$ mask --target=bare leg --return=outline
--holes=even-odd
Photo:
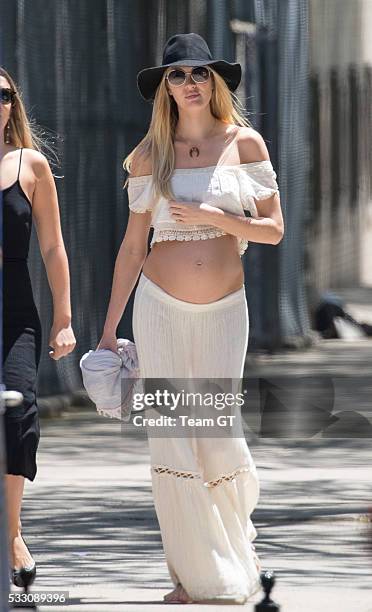
[[[23,540],[21,533],[22,527],[20,517],[22,500],[25,480],[23,476],[5,475],[5,487],[7,503],[8,529],[9,552],[10,564],[12,568],[18,569],[22,567],[28,567],[32,566],[34,562]]]

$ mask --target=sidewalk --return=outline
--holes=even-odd
[[[327,380],[334,390],[330,411],[341,416],[338,422],[323,427],[319,434],[309,438],[258,437],[255,417],[246,429],[246,437],[257,467],[260,479],[260,500],[252,518],[258,532],[255,544],[264,569],[274,569],[277,580],[272,596],[285,612],[372,612],[371,576],[372,552],[367,546],[372,528],[368,519],[372,504],[371,477],[371,437],[368,426],[372,421],[371,390],[372,339],[356,342],[326,340],[305,351],[290,351],[272,356],[248,355],[246,376],[257,381],[252,384],[256,394],[259,379],[266,385],[278,384],[274,401],[281,402],[288,381],[296,381],[299,390],[306,388],[309,378],[316,389]],[[169,609],[169,605],[162,603],[163,595],[173,588],[169,578],[162,549],[160,533],[152,500],[147,437],[131,424],[123,435],[119,423],[97,416],[92,408],[63,411],[60,419],[43,419],[38,475],[34,483],[27,483],[23,515],[24,533],[38,564],[38,578],[33,590],[69,590],[70,602],[68,606],[40,607],[41,612],[63,611],[74,612],[128,612]],[[362,419],[362,428],[348,438],[348,411]],[[251,603],[241,606],[223,606],[223,610],[243,609],[252,612],[261,595],[256,595]],[[218,606],[192,605],[191,610],[215,610]],[[185,605],[172,604],[171,610],[185,609]]]
[[[120,436],[120,423],[109,421],[86,410],[68,414],[62,419],[44,421],[37,480],[26,487],[23,519],[25,536],[38,562],[38,579],[33,590],[68,590],[70,598],[70,606],[41,607],[41,611],[64,610],[71,612],[118,612],[167,609],[161,598],[172,588],[165,565],[159,530],[152,502],[148,451],[145,437],[132,430]],[[370,440],[309,440],[298,443],[288,440],[257,439],[253,436],[248,441],[259,472],[261,491],[259,504],[252,518],[259,534],[255,542],[264,569],[275,569],[277,579],[274,595],[283,612],[350,612],[372,612],[370,581],[372,559],[365,548],[368,528],[366,517],[371,501],[370,472]],[[254,603],[240,607],[251,612]],[[194,605],[192,610],[201,610],[207,607]],[[237,609],[237,606],[223,606],[224,610]],[[173,605],[172,610],[185,607]]]

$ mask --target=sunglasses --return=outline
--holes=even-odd
[[[15,98],[16,92],[13,90],[9,88],[1,88],[1,104],[5,105],[6,104],[13,103]]]
[[[187,75],[189,74],[192,80],[196,83],[201,84],[205,83],[209,80],[211,72],[208,67],[203,66],[199,66],[192,69],[191,73],[186,73],[183,69],[179,68],[174,69],[168,72],[166,76],[169,84],[176,87],[181,86],[185,84],[187,79]]]

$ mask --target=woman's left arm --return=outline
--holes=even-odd
[[[33,152],[32,166],[36,181],[32,201],[33,217],[35,222],[41,254],[43,259],[53,299],[53,321],[48,344],[54,349],[48,353],[55,360],[67,355],[74,349],[76,342],[71,323],[70,281],[68,260],[62,235],[58,202],[58,198],[53,176],[47,160],[41,153]]]
[[[281,209],[279,193],[275,193],[274,195],[263,200],[256,200],[256,206],[259,216],[254,218],[242,216],[230,213],[206,203],[190,203],[184,204],[180,202],[170,201],[170,207],[171,216],[179,223],[207,224],[221,229],[227,233],[249,241],[276,245],[282,240],[284,233],[284,223]],[[242,164],[258,161],[269,160],[269,154],[265,143],[261,135],[255,130],[249,128],[242,130],[242,134],[239,139],[239,151]]]
[[[209,223],[231,235],[253,242],[277,245],[282,240],[284,233],[284,225],[281,217],[279,197],[277,193],[272,196],[260,202],[260,212],[262,216],[254,217],[247,217],[233,214],[217,209],[210,213],[209,219]]]
[[[218,209],[214,213],[215,220],[214,224],[226,232],[253,242],[264,243],[276,245],[282,240],[284,233],[284,223],[281,209],[279,192],[270,197],[262,200],[256,200],[256,206],[259,217],[244,217],[231,214]],[[238,143],[240,158],[242,164],[259,161],[270,160],[269,154],[264,140],[260,133],[252,128],[241,129]]]

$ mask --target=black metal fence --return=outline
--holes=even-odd
[[[303,270],[304,224],[309,205],[308,122],[308,25],[307,0],[286,1],[272,0],[86,0],[34,1],[16,0],[1,4],[0,17],[4,65],[14,76],[23,92],[28,111],[37,122],[58,134],[57,144],[62,166],[55,170],[59,198],[63,233],[70,262],[74,329],[77,339],[76,351],[67,358],[54,363],[48,356],[47,345],[51,322],[51,296],[34,234],[30,256],[30,267],[37,305],[42,316],[44,350],[40,366],[38,394],[44,395],[76,390],[82,386],[78,361],[83,352],[96,346],[101,334],[109,298],[115,258],[125,231],[128,215],[126,195],[122,188],[123,181],[122,160],[143,135],[150,117],[151,107],[141,99],[136,88],[136,74],[141,68],[159,63],[165,39],[177,32],[197,31],[207,39],[213,54],[231,61],[237,58],[244,66],[244,80],[238,93],[250,112],[249,118],[265,139],[278,177],[286,229],[285,237],[279,246],[251,244],[244,258],[250,319],[249,351],[259,348],[273,350],[294,338],[303,340],[309,329]],[[132,296],[119,327],[119,334],[131,338]]]
[[[370,0],[356,0],[351,3],[346,0],[311,0],[310,24],[311,36],[311,71],[310,75],[311,93],[311,214],[306,229],[306,273],[310,304],[314,302],[321,291],[328,288],[347,287],[357,287],[367,282],[366,267],[370,268],[371,246],[369,256],[366,251],[372,242],[372,108],[371,104],[372,84],[372,54],[368,43],[372,20]],[[369,272],[369,284],[372,277]]]

